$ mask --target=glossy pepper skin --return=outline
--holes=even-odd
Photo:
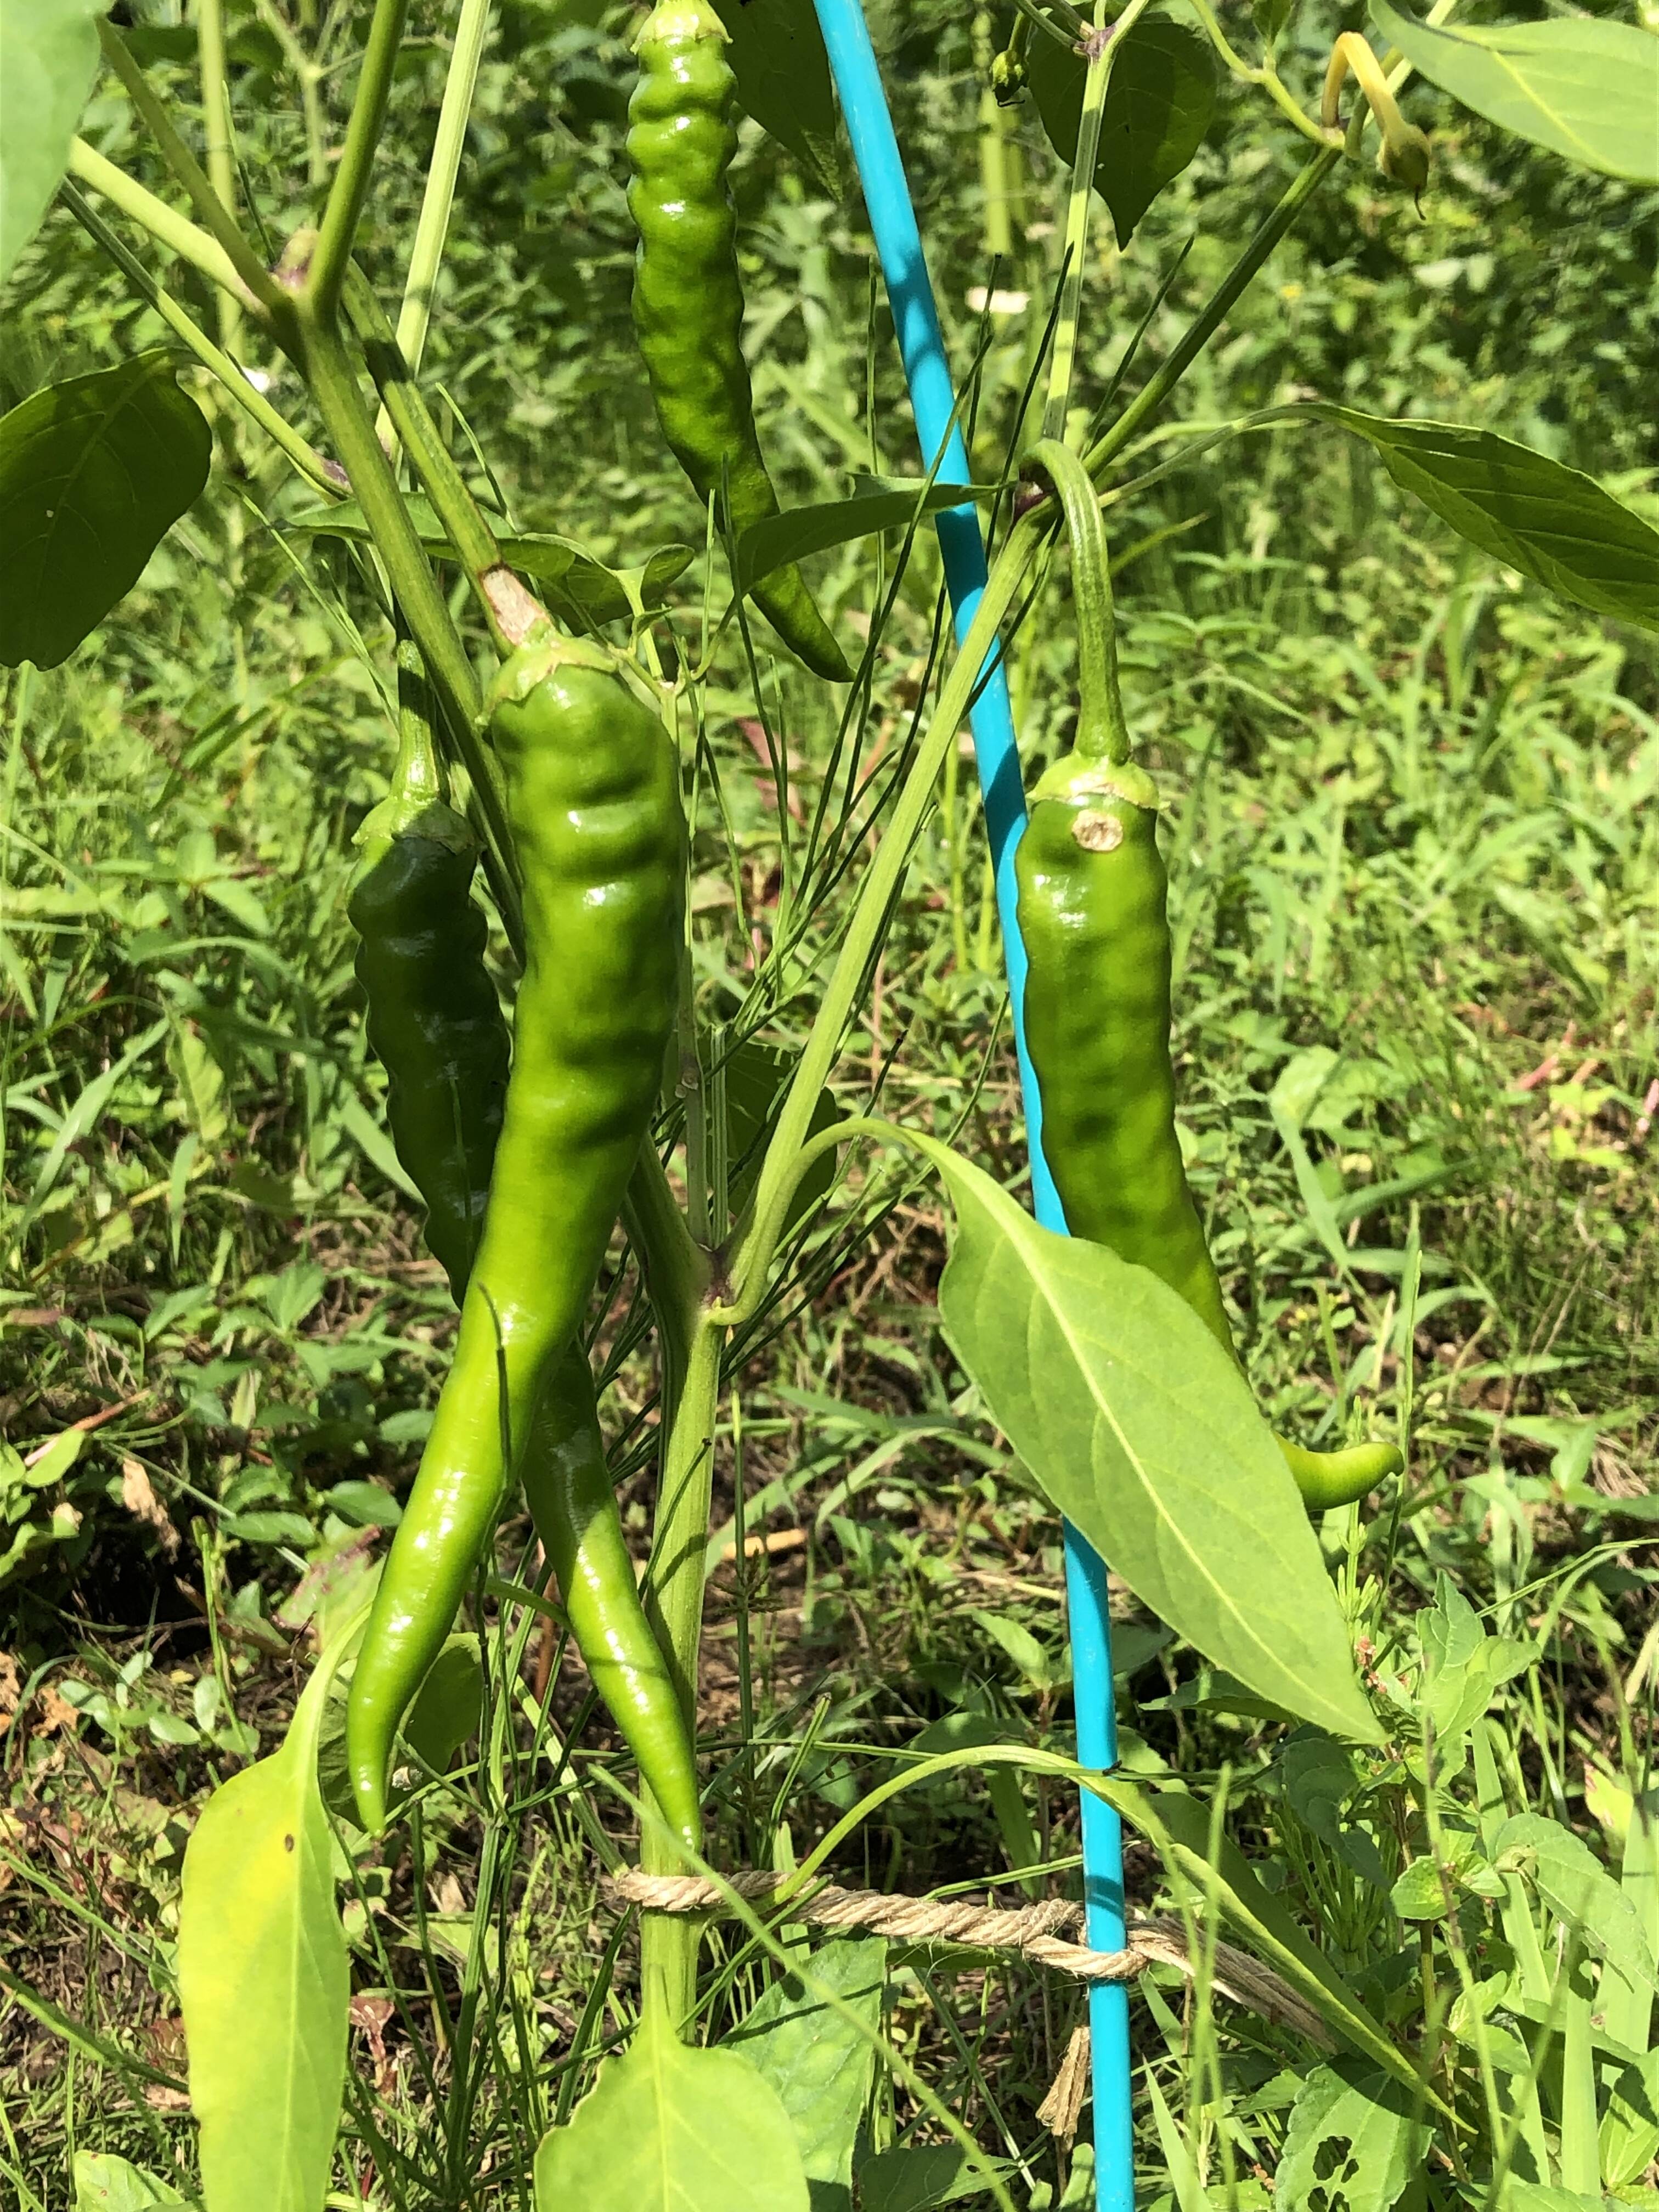
[[[1170,1045],[1171,967],[1165,870],[1156,842],[1156,788],[1139,767],[1072,754],[1041,779],[1017,857],[1019,926],[1030,963],[1024,1006],[1027,1042],[1042,1097],[1042,1146],[1073,1234],[1107,1245],[1126,1261],[1147,1267],[1179,1292],[1231,1354],[1237,1357],[1219,1283],[1187,1182],[1174,1118],[1175,1085]],[[1393,1447],[1370,1443],[1330,1453],[1310,1452],[1279,1438],[1280,1449],[1310,1510],[1352,1502],[1402,1464]]]
[[[579,1346],[574,1346],[556,1362],[537,1412],[521,1468],[525,1497],[557,1582],[569,1626],[596,1689],[623,1734],[665,1819],[681,1839],[697,1849],[702,1833],[695,1762],[674,1682],[645,1616],[605,1453],[588,1360]]]
[[[684,899],[685,836],[675,752],[663,725],[623,687],[599,649],[560,640],[521,648],[501,669],[489,698],[492,736],[505,772],[509,821],[521,877],[528,957],[515,1007],[513,1066],[481,1242],[464,1299],[455,1351],[417,1476],[383,1571],[348,1700],[346,1750],[363,1826],[383,1826],[386,1770],[397,1727],[444,1639],[499,1508],[552,1364],[574,1340],[654,1105],[676,1010]]]
[[[400,744],[391,793],[367,817],[355,840],[362,854],[347,908],[360,939],[355,969],[367,1000],[367,1035],[388,1078],[387,1115],[394,1151],[426,1202],[425,1242],[445,1268],[459,1304],[482,1230],[492,1162],[501,1121],[510,1061],[507,1030],[483,957],[488,933],[483,915],[470,895],[478,846],[466,822],[443,801],[418,658],[406,644],[399,652]]]
[[[726,485],[734,534],[780,511],[757,434],[749,372],[741,349],[743,295],[736,250],[736,215],[726,178],[737,143],[732,113],[735,82],[725,52],[728,34],[708,0],[659,0],[635,42],[640,72],[629,106],[629,205],[639,234],[632,300],[636,333],[664,437],[705,505]],[[832,681],[848,682],[852,672],[793,562],[759,581],[750,594],[785,643],[814,672]]]

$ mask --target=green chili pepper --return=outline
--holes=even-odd
[[[388,1077],[387,1116],[395,1152],[427,1204],[425,1241],[444,1267],[459,1304],[480,1234],[507,1079],[509,1041],[495,988],[484,963],[487,923],[470,894],[478,848],[467,823],[447,804],[431,736],[430,710],[418,651],[405,640],[398,651],[401,740],[391,792],[367,817],[355,840],[362,854],[347,908],[360,939],[355,969],[368,1000],[367,1034]]]
[[[501,670],[490,696],[492,735],[506,775],[509,819],[522,881],[528,957],[515,1007],[514,1061],[481,1242],[464,1299],[455,1352],[413,1490],[392,1544],[350,1687],[346,1738],[354,1790],[366,1827],[384,1825],[386,1772],[398,1725],[445,1637],[501,1505],[507,1471],[525,1449],[536,1407],[555,1363],[574,1341],[654,1104],[676,1011],[684,894],[685,836],[674,749],[660,722],[622,685],[599,648],[556,640],[521,648]]]
[[[635,330],[665,439],[704,503],[724,492],[734,535],[780,511],[756,432],[750,376],[740,346],[744,301],[736,251],[736,214],[726,179],[737,142],[732,115],[735,82],[725,52],[728,33],[708,0],[659,0],[636,40],[640,75],[629,102],[627,150],[633,173],[627,197],[640,235],[632,300]],[[793,562],[757,582],[750,594],[787,646],[813,672],[833,681],[848,682],[852,672]]]
[[[556,1579],[571,1631],[597,1691],[620,1729],[665,1818],[680,1838],[695,1849],[702,1838],[698,1791],[689,1732],[672,1676],[644,1613],[606,1461],[588,1361],[574,1346],[555,1365],[537,1413],[521,1469],[525,1496]]]
[[[1171,964],[1165,872],[1156,839],[1157,796],[1151,777],[1128,760],[1129,741],[1119,692],[1109,571],[1098,501],[1076,456],[1048,441],[1032,456],[1060,491],[1072,535],[1080,654],[1080,705],[1075,750],[1040,779],[1016,860],[1020,929],[1030,963],[1024,1008],[1026,1040],[1042,1099],[1042,1144],[1073,1234],[1107,1245],[1126,1261],[1148,1268],[1176,1290],[1236,1358],[1224,1297],[1185,1175],[1174,1117],[1175,1086],[1170,1046]],[[1279,1443],[1310,1510],[1351,1503],[1403,1464],[1394,1448],[1374,1443],[1328,1454]]]

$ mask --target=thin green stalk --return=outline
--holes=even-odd
[[[226,252],[212,236],[113,164],[82,138],[72,138],[69,149],[68,174],[97,192],[140,226],[160,245],[195,268],[249,307],[258,305]]]
[[[298,471],[319,491],[338,497],[342,488],[328,476],[322,458],[249,380],[240,367],[202,330],[183,307],[160,283],[110,228],[75,182],[66,179],[60,189],[65,204],[92,238],[125,274],[136,290],[205,367],[214,374],[228,398],[279,447]]]
[[[304,366],[312,392],[388,574],[392,591],[418,646],[471,783],[479,812],[488,874],[510,936],[522,942],[520,902],[510,861],[511,838],[505,817],[498,767],[479,738],[482,695],[478,681],[439,587],[385,453],[378,442],[364,398],[337,329],[313,319],[308,304],[301,325]]]
[[[1063,438],[1073,377],[1089,227],[1103,111],[1112,68],[1121,39],[1146,3],[1146,0],[1132,0],[1115,25],[1106,24],[1107,0],[1097,0],[1095,27],[1088,38],[1089,58],[1066,216],[1060,296],[1042,425],[1044,438]]]
[[[1257,67],[1246,63],[1227,39],[1208,0],[1188,0],[1222,62],[1237,81],[1264,89],[1287,119],[1304,136],[1322,148],[1332,143],[1329,134],[1298,103],[1270,60]]]
[[[1328,147],[1310,159],[1256,230],[1213,294],[1188,328],[1170,354],[1134,398],[1084,456],[1090,474],[1097,480],[1113,458],[1158,410],[1235,305],[1318,187],[1343,157],[1340,148]]]
[[[629,1237],[641,1261],[657,1324],[665,1370],[663,1400],[665,1408],[676,1401],[689,1361],[698,1313],[711,1281],[712,1267],[708,1255],[696,1244],[655,1151],[648,1142],[642,1146],[623,1202],[623,1215]]]
[[[307,53],[299,38],[272,0],[254,0],[255,12],[260,22],[278,43],[298,86],[307,150],[307,181],[313,188],[325,182],[328,167],[323,114],[319,87],[321,73]]]
[[[235,220],[237,196],[233,133],[224,36],[223,0],[198,0],[198,50],[205,130],[208,179],[220,203]],[[237,353],[241,334],[241,310],[235,300],[222,296],[219,302],[220,340],[227,353]]]
[[[805,1140],[814,1106],[841,1049],[842,1039],[902,879],[913,845],[930,805],[946,751],[956,738],[1006,614],[1019,592],[1030,556],[1053,522],[1050,514],[1035,509],[1016,521],[991,573],[968,635],[958,651],[875,856],[864,876],[852,918],[785,1101],[757,1182],[751,1231],[744,1238],[731,1268],[735,1299],[741,1306],[763,1279],[775,1244],[775,1230],[769,1239],[763,1225],[775,1218],[775,1203]]]
[[[1047,476],[1062,505],[1071,545],[1073,587],[1079,650],[1080,709],[1073,750],[1081,756],[1119,765],[1128,762],[1132,747],[1121,696],[1114,603],[1110,579],[1109,552],[1098,497],[1080,458],[1058,440],[1044,439],[1032,450],[1028,465]]]
[[[319,323],[331,322],[337,316],[388,106],[393,73],[407,19],[409,0],[377,0],[363,56],[343,146],[306,273],[305,293],[310,312]]]
[[[529,597],[505,571],[502,553],[494,532],[442,439],[379,300],[359,266],[349,264],[343,289],[343,306],[362,343],[371,376],[417,475],[467,575],[497,646],[505,650],[521,641],[525,623],[547,619],[538,603],[518,610],[519,621],[510,628],[502,622],[503,576],[513,587],[508,596],[519,601]]]
[[[647,1589],[647,1615],[668,1662],[695,1744],[696,1695],[720,1361],[725,1331],[703,1317],[696,1325],[663,1460],[658,1516]],[[642,2001],[661,2002],[678,2032],[694,2016],[699,1931],[696,1922],[684,1916],[647,1914],[641,1926]],[[641,1826],[641,1867],[647,1874],[683,1872],[683,1855],[665,1823],[647,1820]]]
[[[175,127],[167,111],[108,18],[100,17],[97,27],[104,57],[127,91],[169,169],[189,196],[200,222],[221,246],[255,303],[263,307],[276,326],[289,324],[290,307],[282,289],[265,267]]]
[[[429,168],[416,227],[397,329],[398,345],[412,374],[419,373],[482,55],[489,26],[492,0],[462,0]]]

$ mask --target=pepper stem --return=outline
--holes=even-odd
[[[1075,754],[1120,766],[1130,758],[1131,743],[1121,696],[1109,549],[1099,500],[1082,459],[1057,439],[1043,439],[1030,451],[1026,465],[1047,478],[1060,500],[1071,543],[1079,662],[1079,709],[1073,748]]]

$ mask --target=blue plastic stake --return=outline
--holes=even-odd
[[[955,399],[935,303],[900,153],[860,0],[815,0],[884,277],[925,461],[931,468],[943,447],[939,481],[969,482],[964,442],[953,423]],[[1041,1099],[1025,1047],[1023,1007],[1027,963],[1017,919],[1016,848],[1026,820],[1018,750],[1006,679],[999,665],[981,690],[971,722],[1001,927],[1030,1152],[1035,1214],[1042,1225],[1066,1234],[1063,1210],[1041,1151]],[[1091,1547],[1067,1523],[1066,1558],[1079,1760],[1095,1769],[1115,1764],[1116,1737],[1105,1568]],[[1127,1988],[1095,1984],[1090,1997],[1097,2199],[1102,2212],[1133,2212],[1133,2190]],[[1111,1808],[1085,1792],[1081,1808],[1088,1941],[1097,1949],[1118,1949],[1125,1942],[1121,1821]],[[966,503],[935,516],[958,641],[966,635],[988,577],[983,541],[975,507]]]

